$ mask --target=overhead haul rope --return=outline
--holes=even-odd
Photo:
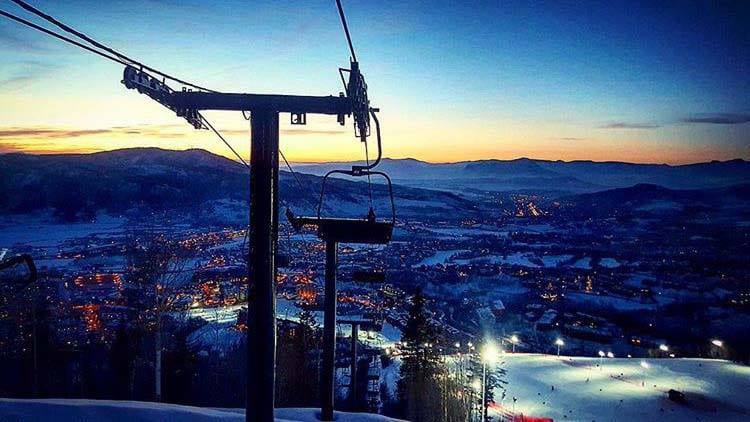
[[[125,55],[99,42],[67,25],[48,14],[21,0],[10,0],[27,11],[36,15],[51,23],[64,31],[76,36],[81,39],[98,48],[116,56],[121,60],[133,64],[157,74],[165,78],[196,89],[207,92],[218,92],[189,82],[188,82],[155,69]]]
[[[80,48],[104,58],[124,66],[133,65],[150,71],[165,78],[196,89],[207,92],[218,92],[183,80],[146,65],[123,54],[105,45],[78,31],[25,2],[18,0],[11,0],[24,9],[38,16],[95,47],[91,47],[66,36],[55,32],[13,14],[0,10],[0,15],[50,36]],[[200,119],[232,152],[246,168],[251,167],[232,146],[229,142],[202,114],[198,113]]]
[[[218,92],[183,80],[160,71],[152,67],[148,66],[117,51],[99,42],[25,2],[20,0],[10,0],[24,9],[42,18],[63,30],[96,47],[95,49],[75,40],[7,12],[0,10],[0,15],[50,36],[100,56],[116,63],[127,66],[132,65],[148,70],[163,77],[187,86],[192,87],[207,92]],[[217,129],[209,122],[207,118],[200,113],[198,113],[200,119],[232,152],[244,166],[249,167],[248,164]]]

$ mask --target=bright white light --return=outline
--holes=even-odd
[[[560,338],[558,338],[557,340],[556,338],[555,345],[559,346],[563,346],[564,345],[564,341]]]
[[[610,358],[614,358],[614,356],[613,351],[612,353],[611,351],[607,353],[607,357]]]
[[[598,353],[598,354],[600,357],[604,357],[605,355],[605,353],[604,352],[600,350]]]
[[[660,346],[659,344],[659,350],[665,352],[669,351],[669,347],[665,344],[661,344]]]
[[[467,345],[467,346],[471,348],[472,346],[473,348],[473,344],[472,342],[468,342]]]
[[[671,358],[675,358],[675,354],[674,353],[670,353],[669,356]]]
[[[722,340],[715,339],[711,340],[711,342],[714,346],[720,347],[723,347],[723,342]]]
[[[457,348],[461,348],[459,347],[461,346],[459,342],[457,342],[453,345]]]
[[[472,383],[472,387],[473,389],[474,387],[475,391],[480,392],[482,389],[482,384],[480,380],[479,379],[475,379]]]
[[[499,352],[497,348],[493,342],[489,342],[484,345],[482,352],[482,358],[486,364],[491,365],[496,364]]]
[[[520,340],[519,339],[516,335],[512,335],[510,338],[510,340],[513,344],[517,344]]]
[[[642,360],[639,365],[645,369],[649,368],[649,364],[645,361]]]

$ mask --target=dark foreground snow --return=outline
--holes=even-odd
[[[72,399],[44,399],[36,400],[4,399],[0,398],[0,421],[5,422],[21,421],[26,422],[47,421],[66,422],[111,421],[134,422],[179,421],[189,422],[210,421],[244,421],[244,409],[215,409],[159,403],[123,401]],[[310,422],[317,421],[318,409],[276,409],[276,422]],[[378,415],[336,412],[336,421],[347,422],[393,422],[397,420]]]

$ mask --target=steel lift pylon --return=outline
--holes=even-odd
[[[196,128],[205,128],[200,110],[249,111],[251,116],[250,229],[251,248],[248,261],[250,275],[248,321],[248,374],[246,408],[247,421],[270,422],[274,420],[275,352],[276,344],[276,315],[275,311],[278,225],[279,113],[291,113],[291,124],[304,124],[307,114],[336,115],[339,123],[344,124],[345,117],[353,115],[355,125],[361,134],[369,133],[369,121],[371,110],[365,93],[359,93],[364,81],[356,62],[352,62],[352,69],[347,70],[350,76],[346,95],[342,93],[337,96],[309,96],[221,93],[183,90],[173,91],[161,81],[132,66],[125,67],[123,82],[126,87],[137,90],[175,112]]]
[[[350,69],[338,69],[346,92],[335,96],[315,96],[227,93],[209,91],[173,90],[165,82],[150,75],[141,68],[129,65],[125,68],[122,82],[128,88],[138,90],[176,113],[197,129],[212,128],[199,112],[206,110],[251,112],[250,204],[250,232],[248,312],[248,371],[246,401],[246,420],[256,422],[273,422],[274,414],[276,328],[276,280],[279,213],[278,181],[279,161],[279,113],[291,113],[291,124],[306,124],[306,114],[336,115],[339,123],[344,126],[347,115],[353,118],[355,136],[366,144],[372,118],[376,126],[378,145],[378,158],[373,164],[353,167],[351,171],[334,171],[355,176],[381,175],[386,178],[391,194],[391,203],[395,222],[395,210],[390,179],[383,173],[372,170],[380,160],[380,129],[376,114],[379,110],[370,106],[365,79],[360,71],[340,0],[335,0],[351,53]],[[368,220],[330,221],[316,220],[320,234],[324,234],[327,246],[327,263],[334,269],[336,260],[336,244],[341,241],[352,243],[373,243],[369,237],[356,238],[364,233],[378,233],[377,237],[386,243],[391,237],[393,222],[385,223],[375,221],[374,214]],[[335,324],[335,271],[326,273],[326,279],[332,277],[333,296],[326,290],[326,304],[334,308],[333,320]],[[332,395],[329,406],[323,405],[325,420],[333,420]],[[332,325],[326,312],[326,329]]]

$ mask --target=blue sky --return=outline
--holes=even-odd
[[[344,1],[357,52],[375,105],[381,106],[387,155],[438,161],[526,156],[553,159],[583,159],[681,163],[715,159],[750,158],[750,52],[750,12],[746,2],[542,2]],[[347,49],[333,1],[280,2],[108,1],[29,1],[84,32],[152,66],[215,89],[236,92],[335,94],[341,89],[336,68],[347,64]],[[228,151],[207,133],[195,133],[164,109],[120,85],[121,68],[5,20],[0,21],[0,151],[84,151],[146,145],[176,148],[203,147],[227,155]],[[360,159],[360,146],[350,135],[350,128],[339,128],[331,118],[315,117],[302,134],[282,126],[282,146],[294,161]],[[238,114],[216,113],[211,116],[246,155],[246,124]],[[0,9],[28,16],[9,1],[0,0]]]

